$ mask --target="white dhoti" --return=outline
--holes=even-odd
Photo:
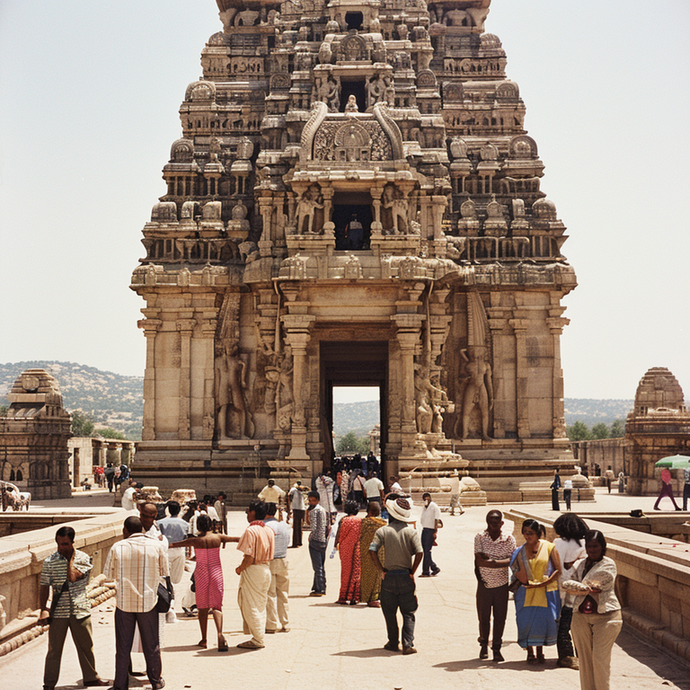
[[[181,547],[177,548],[170,548],[168,551],[168,557],[169,569],[171,581],[174,585],[178,585],[181,581],[184,573],[185,559],[185,548]]]
[[[238,602],[243,620],[243,633],[252,635],[252,642],[263,646],[266,626],[266,609],[268,592],[271,582],[271,572],[268,563],[250,565],[241,572],[238,593]]]
[[[271,581],[268,593],[266,608],[266,630],[276,630],[280,628],[286,628],[288,625],[288,613],[289,609],[288,604],[289,584],[288,563],[286,558],[279,558],[271,561],[269,565],[271,576]]]

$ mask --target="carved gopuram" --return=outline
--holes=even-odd
[[[163,176],[168,188],[143,230],[146,255],[134,272],[131,286],[146,302],[141,323],[147,343],[143,440],[137,451],[137,476],[162,488],[192,487],[250,492],[269,472],[280,479],[295,471],[306,479],[330,465],[332,454],[332,388],[339,385],[374,385],[381,390],[381,444],[387,474],[433,465],[467,468],[489,491],[517,489],[520,480],[551,476],[554,466],[573,467],[565,433],[559,339],[564,325],[562,297],[576,286],[575,273],[561,253],[566,230],[540,186],[544,166],[524,126],[525,109],[517,85],[506,77],[506,57],[498,38],[484,31],[490,0],[317,0],[289,2],[217,0],[223,25],[202,50],[203,77],[188,86],[181,109],[182,137],[174,142]]]
[[[639,495],[653,495],[658,493],[660,485],[659,470],[655,471],[655,463],[662,458],[678,454],[690,455],[690,413],[686,406],[683,391],[675,376],[666,368],[656,367],[647,371],[640,381],[636,392],[634,409],[627,416],[625,430],[625,453],[630,472],[627,488],[627,493]],[[679,494],[682,496],[682,482]]]
[[[69,475],[69,463],[68,441],[71,436],[71,417],[62,404],[62,396],[56,379],[43,369],[26,369],[16,380],[7,396],[10,403],[7,415],[0,418],[0,477],[17,485],[20,490],[30,492],[34,499],[70,498],[71,494]]]

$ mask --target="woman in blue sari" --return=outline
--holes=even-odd
[[[513,584],[518,587],[514,594],[518,631],[518,643],[523,649],[527,649],[527,661],[531,664],[544,664],[543,646],[555,645],[557,641],[560,600],[557,579],[561,569],[560,559],[554,545],[545,539],[541,539],[542,527],[538,522],[532,519],[528,519],[523,522],[522,531],[525,543],[513,552],[510,565],[513,575]],[[534,652],[536,646],[536,657]]]

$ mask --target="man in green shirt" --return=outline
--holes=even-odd
[[[369,548],[370,557],[381,574],[382,580],[380,598],[381,608],[387,625],[388,641],[384,648],[390,651],[398,651],[400,634],[397,619],[397,611],[399,607],[403,619],[402,633],[403,655],[415,654],[414,638],[415,612],[418,606],[415,590],[414,574],[423,558],[423,549],[417,531],[408,525],[411,520],[411,506],[407,498],[390,495],[385,504],[389,514],[389,524],[378,529]],[[384,564],[380,561],[378,553],[381,547],[385,548]]]

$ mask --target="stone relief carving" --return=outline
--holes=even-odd
[[[415,364],[415,416],[418,434],[441,433],[443,420],[442,414],[444,405],[449,403],[446,392],[431,381],[428,367],[420,364]]]
[[[382,211],[381,215],[384,235],[398,235],[407,233],[409,205],[409,203],[400,189],[396,188],[394,184],[387,184],[384,189],[382,197]]]
[[[217,345],[215,363],[216,389],[216,413],[218,437],[221,441],[233,438],[251,438],[254,434],[254,424],[245,399],[246,377],[246,366],[240,357],[237,345],[226,345]]]
[[[315,77],[315,99],[321,101],[327,104],[329,112],[338,112],[340,101],[340,84],[338,79],[331,74],[323,75]]]
[[[323,230],[323,222],[322,217],[315,222],[316,212],[324,209],[323,197],[321,193],[319,185],[313,184],[302,195],[297,206],[298,230],[298,234],[321,234]],[[320,224],[318,220],[321,220]]]
[[[314,138],[314,159],[319,160],[349,162],[362,162],[388,160],[393,160],[393,153],[390,140],[378,122],[370,120],[357,120],[344,123],[326,121],[319,128]]]

